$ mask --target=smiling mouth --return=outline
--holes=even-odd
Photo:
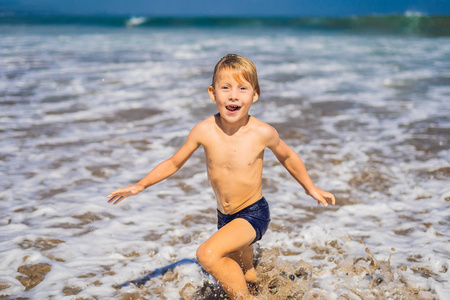
[[[227,105],[226,108],[227,110],[232,112],[237,111],[241,108],[241,106],[233,105]]]

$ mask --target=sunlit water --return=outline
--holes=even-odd
[[[262,93],[260,100],[253,105],[251,114],[275,127],[283,138],[303,159],[315,184],[336,194],[337,206],[324,208],[308,197],[268,150],[265,155],[263,190],[271,208],[272,222],[269,231],[259,243],[260,272],[265,276],[259,288],[262,299],[286,299],[288,293],[293,297],[332,299],[449,299],[450,218],[449,153],[450,119],[450,39],[391,36],[373,36],[288,29],[202,28],[122,28],[55,26],[1,26],[0,34],[0,296],[37,299],[179,299],[181,290],[191,287],[198,292],[208,278],[196,264],[181,266],[169,274],[151,279],[140,289],[132,285],[118,290],[117,285],[137,278],[155,269],[184,258],[194,258],[197,247],[216,231],[215,199],[207,179],[202,148],[173,177],[114,207],[107,204],[105,196],[114,190],[137,181],[158,163],[175,152],[195,124],[217,112],[207,93],[215,63],[226,53],[233,52],[250,58],[258,68]],[[296,280],[285,279],[297,271]]]

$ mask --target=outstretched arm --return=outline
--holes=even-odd
[[[280,162],[287,170],[302,186],[307,194],[317,200],[319,205],[322,204],[327,207],[329,203],[335,205],[335,198],[333,194],[322,190],[316,187],[309,176],[303,162],[298,154],[289,147],[284,141],[280,139],[278,134],[274,128],[269,135],[269,142],[268,147],[275,155]]]
[[[162,162],[153,169],[141,180],[136,184],[117,190],[107,196],[109,199],[108,203],[112,203],[116,205],[124,199],[130,196],[134,196],[138,194],[148,187],[153,185],[167,178],[172,175],[180,169],[198,148],[200,144],[196,127],[195,126],[189,135],[184,145],[170,158]]]

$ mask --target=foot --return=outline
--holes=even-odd
[[[256,283],[257,279],[257,273],[255,269],[256,268],[252,268],[247,271],[244,276],[246,282],[249,283]]]

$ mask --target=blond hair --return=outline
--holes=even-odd
[[[227,54],[216,64],[212,80],[212,86],[214,87],[216,81],[216,77],[219,72],[225,69],[230,69],[235,71],[234,77],[239,83],[241,80],[241,76],[250,83],[257,94],[260,95],[260,89],[258,81],[257,72],[255,65],[248,59],[244,57],[240,56],[236,54]]]

